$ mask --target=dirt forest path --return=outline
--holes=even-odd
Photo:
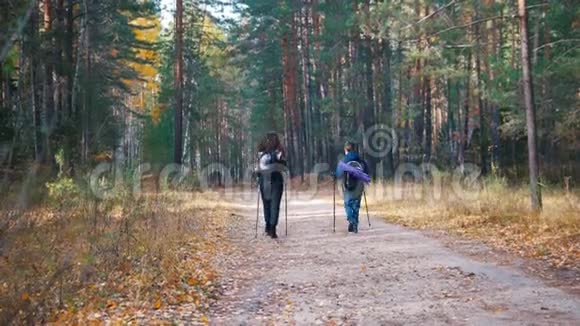
[[[371,214],[372,229],[366,225],[366,217],[362,210],[360,234],[347,234],[343,210],[337,206],[337,232],[332,234],[332,199],[290,200],[288,213],[289,223],[288,237],[284,237],[284,217],[282,209],[279,231],[280,239],[272,240],[264,235],[261,220],[258,239],[254,239],[255,198],[237,206],[243,222],[234,233],[233,243],[240,255],[228,258],[222,295],[210,311],[210,323],[214,325],[361,325],[438,324],[480,325],[511,324],[539,325],[543,324],[580,325],[580,297],[549,286],[540,280],[527,275],[515,266],[502,266],[492,262],[482,262],[451,250],[439,240],[405,228],[388,224]]]

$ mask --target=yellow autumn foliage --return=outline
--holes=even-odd
[[[145,110],[148,99],[154,99],[159,89],[157,78],[158,71],[157,69],[160,57],[157,51],[151,49],[135,48],[137,58],[140,61],[147,61],[147,63],[133,61],[127,62],[127,65],[133,68],[138,74],[138,78],[131,80],[124,80],[125,85],[131,88],[134,95],[128,99],[128,105],[133,108],[141,110]],[[153,45],[158,39],[161,28],[159,18],[155,16],[149,16],[147,17],[140,17],[130,22],[133,25],[142,27],[140,28],[133,28],[133,33],[138,41],[147,43]]]

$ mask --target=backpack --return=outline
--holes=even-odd
[[[357,189],[361,185],[362,181],[352,176],[348,172],[344,172],[344,188],[348,191],[353,191]],[[346,164],[359,170],[364,171],[364,168],[360,161],[350,161],[346,163]]]
[[[269,159],[267,160],[266,165],[271,165],[275,164],[274,169],[269,171],[270,172],[260,171],[258,173],[258,178],[264,178],[264,173],[268,174],[271,179],[276,181],[283,180],[283,175],[280,166],[286,166],[286,161],[283,159],[278,159],[277,155],[279,151],[273,151],[271,152],[264,152],[259,156],[258,163],[265,155],[269,155]]]
[[[287,163],[283,160],[279,160],[277,157],[278,152],[277,151],[274,151],[270,152],[263,152],[260,156],[258,160],[258,161],[262,160],[260,159],[266,155],[269,155],[269,159],[267,163],[265,163],[269,165],[272,164],[281,164],[285,165]]]

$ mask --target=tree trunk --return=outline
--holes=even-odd
[[[325,148],[327,148],[328,144],[327,137],[332,137],[320,131],[323,126],[323,118],[321,112],[321,102],[325,99],[328,86],[328,76],[332,76],[327,67],[323,65],[321,58],[320,33],[321,16],[318,12],[318,0],[312,0],[311,12],[312,20],[313,37],[314,47],[314,56],[312,73],[314,76],[316,93],[315,93],[317,101],[313,101],[314,119],[316,125],[316,129],[318,137],[316,146],[318,151],[322,153],[326,152]],[[338,135],[333,138],[337,139]]]
[[[337,105],[336,106],[334,122],[335,122],[335,139],[339,139],[342,136],[341,119],[343,111],[343,88],[344,84],[343,79],[343,68],[341,62],[342,58],[338,58],[337,61],[335,71],[335,88],[334,86],[336,96],[335,97]]]
[[[391,66],[392,56],[391,45],[388,37],[383,40],[382,47],[383,56],[382,60],[383,66],[382,78],[383,84],[382,113],[384,121],[380,121],[387,124],[394,131],[396,128],[396,122],[394,118],[394,111],[397,110],[393,108],[392,80],[393,79]],[[394,175],[395,145],[396,138],[393,131],[391,135],[392,138],[391,151],[387,153],[387,163],[385,167],[385,176],[389,177]]]
[[[288,29],[284,34],[282,38],[282,55],[283,77],[283,92],[284,104],[283,108],[287,122],[287,138],[290,167],[294,176],[297,172],[303,174],[302,148],[300,139],[302,130],[301,126],[300,109],[298,105],[298,94],[297,90],[298,84],[298,62],[297,57],[295,16],[292,14],[287,25]]]
[[[487,141],[487,135],[486,118],[485,114],[486,108],[482,97],[483,87],[481,68],[482,62],[481,57],[482,51],[484,56],[486,47],[482,45],[481,39],[486,36],[485,29],[482,30],[481,24],[474,24],[475,50],[476,86],[477,103],[479,114],[479,144],[481,168],[482,175],[487,175],[488,171],[487,152],[488,148]],[[475,12],[474,21],[480,21],[481,4],[477,1],[475,4]],[[487,44],[486,39],[484,39],[484,44]]]
[[[469,132],[470,110],[471,80],[471,65],[472,55],[471,50],[469,50],[468,57],[466,61],[466,86],[464,104],[464,113],[463,111],[464,119],[463,134],[461,138],[462,144],[460,151],[460,157],[459,164],[463,167],[465,159],[465,153],[468,147],[469,143]]]
[[[70,125],[77,124],[78,120],[77,110],[79,89],[78,85],[82,60],[82,55],[83,51],[87,50],[85,42],[85,35],[87,31],[86,24],[86,16],[82,15],[80,23],[80,30],[78,38],[78,49],[76,55],[76,59],[73,60],[74,38],[74,0],[69,0],[67,4],[67,12],[66,23],[67,27],[66,36],[65,54],[68,70],[66,81],[65,110],[65,121]],[[68,174],[74,174],[74,167],[73,150],[77,145],[78,133],[72,132],[68,132],[65,138],[64,154],[65,158],[63,170]],[[82,8],[85,8],[85,5],[81,3]]]
[[[176,28],[175,32],[176,44],[175,79],[174,83],[175,95],[174,128],[174,163],[178,164],[182,164],[183,142],[183,89],[182,91],[183,83],[183,26],[182,22],[183,14],[183,0],[176,0],[176,9],[175,24]]]
[[[90,112],[90,108],[92,93],[92,89],[90,85],[92,69],[91,42],[91,27],[92,29],[90,13],[91,15],[92,0],[85,0],[84,9],[84,20],[85,26],[84,35],[85,49],[86,53],[85,58],[85,71],[84,75],[83,103],[81,112],[82,130],[82,147],[81,154],[82,162],[86,164],[88,162],[91,150]]]
[[[528,149],[529,171],[531,199],[531,205],[533,210],[541,210],[542,206],[541,190],[539,184],[539,172],[537,152],[536,123],[531,70],[530,63],[528,32],[528,21],[526,4],[526,0],[518,0],[518,8],[520,32],[521,44],[522,72],[523,92],[526,111],[526,120],[528,139]]]
[[[415,79],[414,90],[414,102],[413,100],[414,108],[413,112],[414,118],[414,123],[415,141],[419,155],[424,154],[423,142],[424,138],[424,129],[425,125],[424,121],[425,117],[424,106],[423,88],[422,67],[422,59],[418,57],[415,61],[415,70],[414,75]],[[422,30],[420,25],[417,25],[415,29],[418,40],[418,53],[422,53],[423,49],[423,45]],[[417,18],[421,18],[421,3],[419,0],[415,0],[415,14]]]
[[[315,143],[313,135],[313,109],[312,98],[313,94],[311,84],[311,70],[312,72],[310,53],[310,38],[309,9],[308,5],[302,10],[301,21],[301,28],[300,39],[301,43],[300,50],[300,56],[302,63],[302,81],[304,110],[304,122],[305,160],[306,166],[308,167],[312,166],[312,163],[316,160],[314,146]]]
[[[63,36],[63,32],[65,28],[64,23],[64,0],[57,0],[56,17],[56,30],[58,30],[58,37],[55,35],[55,45],[56,49],[55,56],[55,63],[58,63],[58,66],[55,66],[54,75],[54,79],[57,83],[54,89],[54,94],[53,96],[55,104],[55,125],[58,126],[62,125],[63,117],[63,100],[64,78],[62,64],[63,66],[63,54],[65,43]]]
[[[491,149],[492,156],[491,157],[491,170],[495,173],[500,171],[500,147],[501,143],[499,127],[500,127],[501,120],[499,107],[497,103],[491,102],[491,118],[490,123],[492,144]],[[503,55],[502,46],[503,42],[502,29],[503,24],[500,20],[499,26],[496,26],[496,20],[494,19],[492,27],[492,38],[491,53],[499,60],[503,60]],[[495,78],[495,72],[491,64],[488,63],[490,83],[493,85]]]
[[[30,98],[32,109],[33,133],[35,158],[36,162],[41,162],[43,157],[42,126],[41,121],[41,114],[38,102],[37,86],[38,82],[37,74],[36,70],[39,64],[38,59],[34,50],[37,45],[38,39],[38,6],[35,1],[32,9],[29,24],[29,41],[27,45],[27,54],[31,57],[29,67]]]
[[[446,81],[447,91],[446,97],[447,101],[447,126],[446,135],[448,139],[448,147],[449,153],[448,151],[449,156],[448,157],[452,168],[453,166],[453,161],[455,150],[454,134],[455,130],[454,114],[453,109],[452,102],[452,80],[448,77]]]
[[[431,161],[432,149],[433,122],[432,101],[432,90],[431,79],[427,72],[423,82],[424,111],[425,137],[425,154],[424,161],[429,163]],[[429,16],[429,5],[425,5],[425,16]],[[426,58],[424,62],[426,67],[430,64]],[[427,38],[426,43],[428,49],[430,45]]]
[[[289,81],[290,77],[288,75],[289,58],[288,41],[287,37],[283,37],[281,41],[282,58],[283,76],[282,82],[283,98],[283,108],[284,126],[284,130],[286,145],[286,150],[288,153],[288,163],[292,174],[293,172],[294,160],[295,160],[292,135],[291,115],[291,111],[289,107],[289,98],[290,88]]]
[[[462,106],[461,90],[462,88],[461,81],[462,80],[458,79],[455,84],[456,90],[456,97],[457,119],[457,134],[456,138],[457,140],[456,159],[457,157],[456,163],[463,164],[463,159],[462,155],[463,149],[463,141],[462,141],[464,133],[463,125]]]
[[[365,77],[366,87],[366,103],[362,120],[363,124],[364,132],[375,123],[374,93],[373,70],[373,56],[370,37],[365,37],[364,42]],[[377,160],[382,158],[370,155],[367,160],[371,174],[376,176],[377,171],[376,170]]]
[[[73,104],[73,91],[74,77],[73,60],[74,26],[74,18],[73,14],[74,8],[74,0],[68,0],[66,20],[66,38],[65,53],[66,63],[68,70],[66,85],[66,105],[65,103],[68,118],[71,119],[74,111]]]
[[[399,112],[403,113],[403,69],[399,69],[397,84],[397,92],[398,106],[393,106],[392,113],[392,121],[391,119],[393,129],[391,134],[393,142],[392,153],[392,161],[393,173],[395,173],[399,163],[399,139],[398,135],[399,127]],[[401,65],[403,57],[402,50],[402,45],[400,40],[397,45],[396,58],[396,64]]]
[[[480,24],[476,24],[475,36],[477,41],[476,44],[476,57],[475,59],[477,83],[477,97],[479,109],[480,137],[480,149],[481,171],[482,175],[484,176],[488,174],[487,150],[487,140],[485,110],[486,109],[483,102],[481,94],[483,90],[482,80],[481,73],[481,63],[480,54],[482,50],[480,39],[482,37],[481,33]],[[476,20],[479,20],[479,18],[476,14]]]
[[[543,144],[541,149],[545,156],[545,162],[550,164],[553,166],[559,166],[558,142],[552,142],[551,139],[553,135],[549,132],[555,129],[555,120],[553,115],[552,96],[552,91],[550,86],[551,80],[549,77],[548,73],[544,72],[544,76],[541,83],[541,93],[542,99],[541,114],[544,127],[546,131],[544,135]],[[544,62],[548,63],[551,59],[551,41],[550,28],[547,15],[548,15],[549,5],[548,1],[544,0],[543,12],[544,28]]]
[[[432,107],[432,90],[430,77],[426,76],[424,81],[425,89],[424,93],[425,95],[425,162],[430,162],[431,158],[432,150],[432,136],[433,130]]]
[[[44,61],[44,68],[43,99],[42,103],[43,107],[43,132],[44,154],[41,160],[46,163],[50,164],[52,160],[51,139],[51,134],[54,127],[54,103],[53,80],[53,73],[54,69],[53,62],[53,52],[54,48],[52,32],[53,11],[52,4],[52,0],[43,0],[44,12],[44,33],[46,37],[44,44],[46,55],[49,59]]]

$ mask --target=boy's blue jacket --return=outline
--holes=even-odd
[[[350,151],[352,152],[347,153],[343,159],[342,162],[347,163],[353,161],[357,161],[361,163],[363,167],[363,172],[368,174],[368,167],[365,161],[361,159],[358,153],[354,151]],[[342,178],[342,177],[344,173],[343,169],[340,168],[339,164],[336,169],[335,174],[337,178]]]

